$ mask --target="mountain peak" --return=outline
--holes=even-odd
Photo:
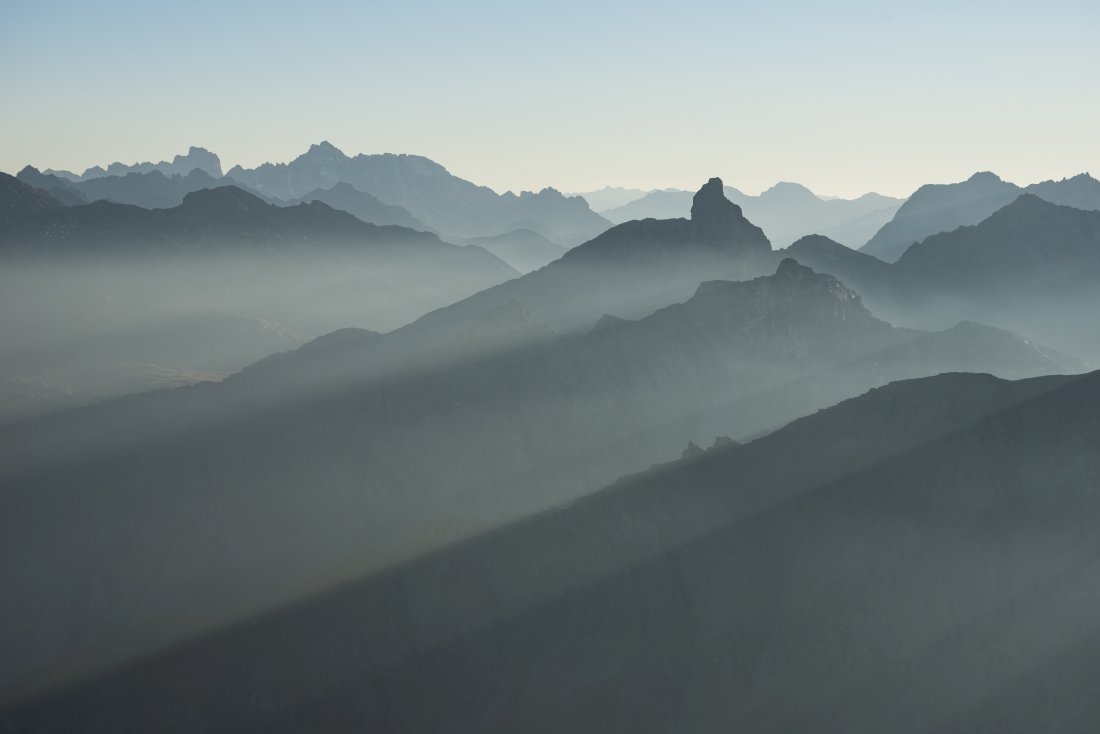
[[[691,220],[706,218],[713,214],[729,211],[729,206],[736,210],[740,216],[740,209],[725,197],[723,184],[721,178],[713,177],[704,184],[694,196],[691,211]]]
[[[796,198],[820,200],[820,198],[804,185],[792,182],[779,181],[761,194],[760,197],[774,197],[788,199],[792,199]]]
[[[981,171],[973,174],[967,181],[974,183],[1003,183],[1002,179],[995,173],[987,171]]]
[[[181,206],[206,212],[253,211],[272,208],[256,196],[236,186],[229,185],[208,189],[200,189],[189,193],[185,195]]]
[[[690,222],[691,236],[698,241],[723,246],[734,244],[748,254],[760,255],[771,251],[771,246],[763,232],[744,217],[741,208],[726,197],[722,181],[717,176],[709,180],[693,197]]]
[[[782,260],[779,265],[775,274],[777,277],[790,279],[806,277],[815,275],[815,271],[808,267],[801,264],[791,257],[787,257]]]
[[[337,148],[328,141],[324,140],[319,143],[312,144],[306,154],[319,154],[317,153],[343,155],[342,151]]]

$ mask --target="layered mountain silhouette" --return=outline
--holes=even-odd
[[[483,321],[490,313],[514,301],[523,305],[533,319],[563,334],[587,331],[605,314],[634,319],[668,304],[687,299],[704,280],[723,279],[738,280],[774,271],[776,261],[762,231],[742,216],[739,208],[724,197],[720,179],[711,179],[695,196],[690,219],[644,220],[624,223],[573,249],[548,266],[429,314],[387,336],[384,352],[402,358],[415,353],[431,351]]]
[[[742,441],[887,381],[943,370],[986,369],[1016,376],[1075,370],[1078,366],[1017,336],[968,323],[938,335],[901,330],[875,318],[844,284],[787,259],[771,275],[744,282],[710,281],[697,286],[692,297],[636,321],[604,316],[588,332],[559,336],[521,303],[507,300],[462,329],[456,323],[429,360],[394,357],[401,330],[385,335],[356,330],[339,331],[291,353],[269,358],[222,382],[134,396],[0,429],[0,499],[10,511],[0,519],[0,586],[11,601],[0,611],[6,656],[2,680],[47,681],[55,675],[147,651],[232,619],[402,561],[499,524],[579,498],[621,475],[676,456],[690,440],[705,446],[721,435]],[[649,243],[760,255],[767,243],[745,226],[715,180],[700,191],[692,221],[638,223],[639,231],[669,230]],[[592,259],[628,245],[612,238],[607,251],[571,251]],[[93,601],[99,588],[112,589],[108,608]],[[23,573],[27,556],[35,558],[35,574]],[[686,228],[697,240],[678,240]]]
[[[226,185],[223,179],[213,177],[203,169],[195,168],[185,175],[177,174],[166,174],[157,169],[141,172],[131,172],[121,175],[104,175],[73,182],[52,174],[45,174],[28,165],[16,176],[22,181],[45,190],[67,205],[75,205],[102,200],[133,205],[148,209],[177,207],[182,203],[187,194],[202,190],[216,188]],[[286,204],[278,200],[265,199],[269,203]]]
[[[781,182],[757,196],[750,196],[730,187],[725,190],[726,196],[741,207],[746,217],[762,228],[774,245],[785,247],[803,235],[814,234],[829,235],[851,246],[859,246],[892,217],[902,201],[870,192],[854,200],[836,199],[822,199],[805,187],[795,183]],[[673,190],[655,191],[620,207],[603,212],[606,217],[616,222],[647,217],[669,218],[683,216],[689,205],[689,192]]]
[[[103,199],[150,208],[165,208],[179,205],[184,195],[198,189],[234,184],[272,203],[294,203],[322,199],[369,222],[382,225],[389,224],[442,233],[454,239],[493,236],[521,229],[531,229],[551,240],[573,246],[606,230],[611,223],[594,213],[580,196],[565,197],[550,187],[539,192],[506,193],[502,195],[459,178],[435,162],[419,156],[385,154],[347,156],[327,142],[322,142],[287,164],[266,163],[252,170],[236,166],[223,177],[219,158],[205,149],[192,147],[188,153],[160,163],[114,164],[93,167],[78,175],[68,171],[25,169],[20,175],[30,184],[50,191],[67,205]]]
[[[893,219],[886,224],[860,250],[887,262],[896,262],[910,246],[934,234],[951,231],[961,226],[977,224],[1025,193],[1030,193],[1052,203],[1090,210],[1100,209],[1100,182],[1086,174],[1059,181],[1047,181],[1022,188],[988,172],[980,172],[963,182],[952,184],[931,184],[920,187],[897,211]]]
[[[32,187],[43,190],[63,205],[69,206],[88,203],[88,197],[81,192],[73,182],[56,175],[42,173],[32,166],[27,166],[15,176],[22,182]]]
[[[192,380],[223,376],[271,353],[351,323],[382,329],[392,329],[430,310],[515,276],[517,272],[481,248],[450,245],[431,234],[398,227],[371,225],[319,202],[283,207],[273,206],[234,186],[189,192],[179,207],[151,210],[103,201],[70,207],[12,177],[0,178],[2,210],[11,214],[0,228],[4,310],[0,317],[6,333],[0,420],[28,410],[43,396],[71,403],[171,383],[188,374]]]
[[[874,260],[863,251],[854,252],[824,238],[805,238],[785,252],[804,263],[837,275],[865,296],[873,309],[895,323],[934,328],[963,319],[972,319],[1028,334],[1051,345],[1093,360],[1100,356],[1100,339],[1090,317],[1100,305],[1096,284],[1100,282],[1100,212],[1052,204],[1032,194],[1022,194],[978,224],[933,235],[910,247],[894,266]]]
[[[808,417],[744,446],[730,441],[624,481],[573,505],[541,515],[111,671],[9,706],[0,718],[12,731],[292,731],[367,727],[373,731],[650,731],[779,730],[794,732],[923,731],[1014,732],[1090,730],[1100,723],[1093,692],[1100,683],[1099,598],[1088,590],[1098,568],[1094,528],[1100,517],[1096,480],[1100,473],[1100,374],[1006,382],[987,375],[952,374],[891,384]]]
[[[96,166],[85,170],[82,174],[78,175],[69,171],[48,169],[44,173],[56,175],[73,182],[82,182],[106,176],[114,176],[123,177],[131,173],[144,174],[155,171],[167,176],[186,176],[196,170],[200,170],[212,178],[221,178],[223,174],[219,157],[215,154],[203,148],[191,146],[186,154],[174,156],[172,161],[149,162],[129,164],[117,162],[109,164],[106,168]]]
[[[43,189],[37,188],[4,173],[0,173],[0,227],[8,227],[31,216],[54,211],[63,207],[63,203]]]
[[[464,243],[482,247],[523,273],[539,269],[564,255],[566,248],[529,229],[521,229],[495,236],[466,239]]]
[[[420,231],[430,231],[429,227],[417,219],[402,207],[384,204],[376,198],[355,188],[348,183],[340,182],[326,189],[318,189],[303,196],[296,203],[309,203],[315,201],[320,201],[335,209],[347,212],[367,223],[383,226],[392,225]]]
[[[347,183],[389,205],[401,206],[433,230],[456,237],[488,236],[523,228],[533,229],[555,241],[573,245],[591,238],[608,227],[609,223],[590,209],[581,197],[566,198],[554,189],[501,195],[452,175],[439,164],[421,156],[387,154],[347,156],[328,142],[322,142],[287,164],[265,164],[254,169],[232,168],[226,176],[265,195],[287,200],[298,199],[318,189],[327,189],[338,183]]]
[[[641,198],[650,192],[641,189],[606,186],[601,189],[593,191],[571,193],[567,196],[579,196],[585,199],[593,211],[601,212],[621,206]]]
[[[112,250],[177,255],[213,247],[218,254],[228,254],[223,241],[230,237],[238,248],[253,248],[290,253],[338,245],[360,254],[375,252],[412,253],[419,246],[459,255],[472,263],[482,262],[494,276],[509,275],[509,268],[478,248],[460,248],[441,242],[437,236],[400,227],[370,225],[345,212],[339,211],[317,200],[295,206],[281,207],[269,204],[234,185],[211,189],[205,188],[188,193],[179,207],[154,210],[102,201],[83,206],[50,209],[36,216],[9,222],[9,226],[0,236],[5,251],[37,255],[79,254],[86,256],[107,256]],[[89,243],[100,243],[102,249],[92,253],[81,249]]]

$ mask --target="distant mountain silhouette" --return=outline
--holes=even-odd
[[[145,172],[132,172],[122,175],[104,175],[79,181],[70,181],[57,175],[41,173],[29,165],[17,175],[21,180],[47,190],[66,205],[75,205],[102,200],[138,206],[148,209],[177,207],[182,203],[186,195],[192,192],[227,185],[223,179],[213,177],[198,167],[185,175],[164,173],[156,169]],[[278,200],[266,199],[268,203],[287,204]]]
[[[1092,177],[1087,172],[1076,176],[1058,181],[1050,180],[1026,186],[1024,191],[1035,195],[1044,200],[1052,203],[1081,209],[1092,210],[1100,209],[1100,181]]]
[[[807,265],[833,273],[865,295],[874,310],[893,322],[925,328],[938,328],[961,319],[972,319],[1025,333],[1058,348],[1094,360],[1100,358],[1100,333],[1094,328],[1092,316],[1100,306],[1100,213],[1053,204],[1025,193],[978,224],[932,235],[907,249],[895,265],[872,261],[864,252],[850,252],[823,238],[805,238],[785,252]]]
[[[109,164],[106,168],[95,166],[85,170],[82,174],[78,175],[69,171],[48,169],[44,173],[61,177],[74,182],[83,182],[106,176],[114,176],[123,177],[131,173],[144,174],[156,171],[166,176],[186,176],[195,170],[199,170],[215,179],[223,177],[219,156],[203,148],[191,146],[187,154],[175,156],[171,162],[167,161],[126,164],[117,162]]]
[[[90,201],[105,200],[134,205],[149,209],[181,206],[187,194],[224,185],[201,169],[196,169],[185,175],[166,175],[158,170],[146,172],[133,172],[122,175],[109,175],[88,180],[76,185],[79,191]]]
[[[7,709],[0,719],[12,731],[291,731],[369,728],[373,731],[676,731],[897,732],[956,731],[1019,734],[1048,730],[1094,731],[1100,724],[1094,692],[1100,684],[1100,598],[1093,592],[1100,465],[1100,374],[1007,382],[985,375],[950,374],[889,385],[807,417],[750,444],[726,443],[617,483],[589,498],[289,606]],[[35,630],[51,619],[39,610]]]
[[[419,220],[438,232],[459,237],[485,236],[522,228],[533,229],[555,241],[573,244],[589,239],[608,227],[608,222],[590,210],[586,202],[578,197],[567,198],[551,188],[537,193],[524,192],[518,196],[508,193],[502,195],[454,176],[437,163],[419,156],[386,154],[349,157],[327,142],[322,142],[287,164],[265,164],[249,170],[236,166],[226,176],[266,195],[288,200],[298,199],[317,189],[327,189],[338,183],[347,183],[387,204],[403,207]]]
[[[947,291],[960,293],[977,291],[986,294],[996,291],[1015,297],[1026,297],[1021,291],[1078,288],[1090,289],[1100,282],[1100,213],[1052,204],[1032,194],[1024,194],[977,225],[934,235],[909,248],[896,263],[901,270],[920,274]]]
[[[55,175],[47,175],[30,166],[26,166],[15,177],[31,186],[45,191],[62,204],[69,206],[88,203],[88,199],[73,183],[66,179]]]
[[[885,225],[860,250],[887,262],[894,262],[913,244],[935,233],[952,230],[960,226],[976,224],[1015,199],[1021,191],[1016,185],[1002,180],[993,173],[983,172],[975,174],[965,182],[944,185],[930,184],[922,186],[900,207],[892,220]]]
[[[585,199],[593,211],[600,212],[619,207],[643,197],[650,192],[640,189],[606,186],[602,189],[586,192],[574,192],[565,195],[570,196],[579,196]]]
[[[780,182],[758,196],[750,196],[730,187],[726,187],[726,196],[741,207],[746,217],[762,228],[774,245],[785,247],[804,234],[830,234],[852,246],[861,245],[890,218],[902,201],[872,193],[852,200],[836,199],[823,200],[805,187],[794,183]],[[683,216],[689,204],[688,192],[666,190],[652,192],[644,197],[615,209],[605,211],[604,215],[615,222],[656,216],[664,218]]]
[[[509,269],[494,258],[471,248],[460,248],[441,242],[437,236],[399,227],[371,225],[318,201],[286,207],[273,206],[234,185],[190,191],[178,207],[152,210],[100,200],[90,205],[62,208],[52,207],[36,218],[23,220],[0,234],[0,244],[10,250],[32,254],[61,253],[106,255],[113,251],[160,252],[177,256],[196,250],[215,248],[218,254],[225,254],[223,238],[231,238],[234,243],[248,243],[248,247],[299,253],[305,248],[354,247],[359,253],[400,251],[419,245],[442,252],[458,254],[472,264],[480,261],[494,277],[506,275]],[[79,249],[94,241],[105,249],[93,254]]]
[[[26,183],[8,174],[0,173],[0,228],[13,225],[33,215],[56,210],[64,206],[61,202],[46,191]]]
[[[0,224],[0,291],[5,292],[0,325],[8,337],[0,347],[0,422],[31,407],[39,395],[76,402],[165,384],[162,375],[192,375],[192,380],[220,376],[270,354],[349,323],[391,330],[428,311],[518,275],[515,270],[480,248],[451,245],[430,234],[392,226],[374,226],[320,202],[282,207],[271,205],[236,187],[201,189],[187,194],[179,207],[152,210],[104,201],[69,207],[9,176],[0,181],[14,192],[8,198],[20,215]]]
[[[660,219],[669,219],[685,217],[690,209],[692,192],[678,189],[653,190],[639,198],[622,205],[602,211],[602,215],[614,223],[619,224],[629,221],[651,218]],[[729,191],[727,186],[727,196]]]
[[[393,225],[421,231],[430,231],[429,227],[414,217],[403,207],[384,204],[376,198],[355,188],[349,184],[340,182],[327,189],[318,189],[303,196],[296,203],[309,203],[313,201],[320,201],[336,209],[350,213],[365,222],[377,225]]]
[[[523,273],[538,269],[558,259],[566,252],[566,248],[549,240],[538,233],[528,229],[521,229],[494,236],[465,239],[463,243],[482,247]]]
[[[772,275],[743,282],[706,281],[688,299],[635,321],[607,316],[585,333],[559,337],[516,299],[503,302],[466,326],[453,322],[449,340],[428,359],[387,361],[401,335],[342,330],[291,353],[270,357],[220,383],[125,398],[0,430],[0,497],[13,511],[0,515],[0,585],[8,601],[0,610],[6,659],[0,681],[73,663],[113,639],[108,657],[143,650],[234,616],[405,559],[499,523],[575,499],[621,475],[679,455],[689,440],[707,446],[719,435],[744,440],[886,381],[942,369],[987,368],[1028,375],[1076,368],[1023,339],[970,324],[938,335],[901,330],[875,318],[843,283],[786,259]],[[761,240],[727,238],[738,213],[715,180],[700,191],[693,220],[664,223],[674,237],[688,227],[702,238],[693,246],[759,249]],[[36,574],[21,574],[22,556],[9,550],[34,542]],[[108,613],[85,603],[96,588],[112,589]],[[96,506],[96,524],[75,510],[87,502]],[[83,559],[78,575],[69,566],[74,547]],[[194,545],[194,524],[204,526],[202,546]],[[36,635],[20,634],[33,618]]]
[[[1033,184],[1023,189],[988,172],[980,172],[963,183],[921,186],[902,206],[892,220],[882,227],[860,250],[887,262],[896,262],[911,245],[937,233],[951,231],[961,226],[977,224],[1014,200],[1022,193],[1031,193],[1049,202],[1085,209],[1100,209],[1100,182],[1085,174],[1068,179]]]

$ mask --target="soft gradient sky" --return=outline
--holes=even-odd
[[[119,2],[0,0],[0,170],[13,173],[25,164],[78,170],[113,161],[160,160],[198,144],[219,153],[225,166],[289,160],[324,138],[347,152],[410,152],[432,157],[456,174],[502,191],[555,186],[568,192],[611,185],[694,188],[713,174],[752,194],[779,180],[797,180],[824,194],[853,195],[869,190],[905,195],[921,183],[961,180],[976,170],[991,170],[1019,183],[1100,170],[1100,1],[908,2],[601,2],[349,2]]]

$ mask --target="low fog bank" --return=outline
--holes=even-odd
[[[210,254],[174,259],[117,257],[43,261],[11,260],[0,271],[0,330],[5,334],[0,350],[0,422],[132,392],[222,378],[272,353],[294,348],[315,337],[348,326],[387,332],[507,277],[508,269],[501,265],[497,276],[439,257],[436,261],[403,253],[359,262],[353,257],[257,257]]]

